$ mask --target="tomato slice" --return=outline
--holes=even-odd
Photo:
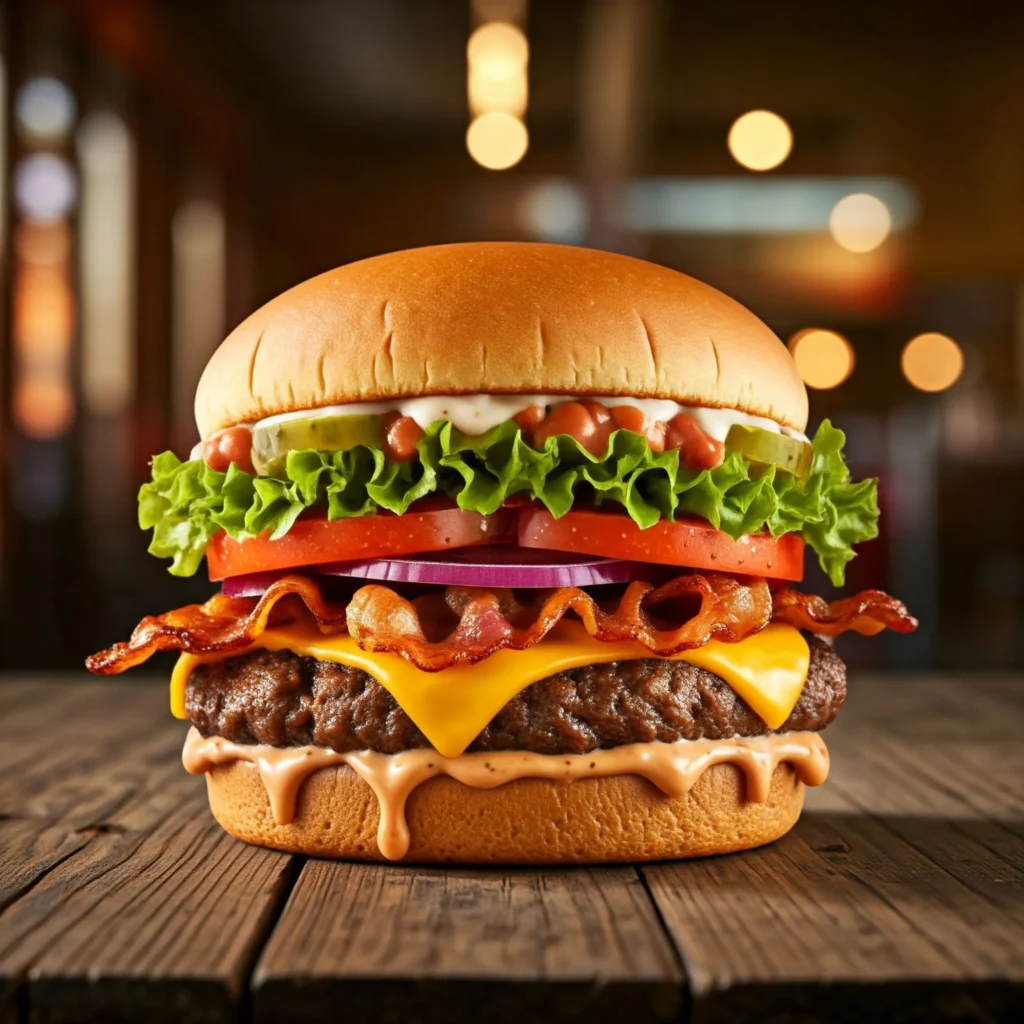
[[[518,542],[520,546],[589,554],[621,559],[754,575],[796,581],[803,579],[804,541],[796,534],[788,534],[776,539],[766,534],[745,536],[735,540],[702,519],[690,518],[670,522],[663,520],[643,530],[628,515],[600,512],[571,512],[558,519],[542,508],[521,511],[518,523]]]
[[[238,542],[222,531],[212,538],[206,552],[208,574],[212,581],[255,572],[361,559],[399,556],[483,544],[498,544],[515,525],[515,510],[500,509],[491,516],[451,507],[420,511],[410,511],[401,516],[385,513],[333,521],[322,518],[300,518],[283,537],[272,541],[267,534]]]

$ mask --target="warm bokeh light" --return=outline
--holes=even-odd
[[[70,283],[66,224],[31,226],[22,224],[16,235],[17,266],[15,276],[13,320],[14,371],[12,412],[16,429],[25,436],[43,440],[59,436],[70,428],[74,413],[71,373],[71,351],[76,315],[74,297]]]
[[[482,166],[491,170],[504,170],[517,164],[526,153],[529,141],[526,127],[520,119],[508,113],[495,111],[483,114],[474,119],[467,130],[466,141],[468,151],[474,160]]]
[[[502,22],[489,22],[476,29],[468,39],[467,56],[471,72],[496,80],[510,78],[523,69],[529,59],[529,47],[525,34],[516,26]]]
[[[766,110],[754,110],[743,115],[734,122],[728,134],[728,148],[738,163],[751,170],[766,171],[777,167],[783,163],[791,152],[793,140],[792,132],[787,122],[777,114]]]
[[[528,103],[528,70],[529,48],[525,34],[515,25],[502,21],[492,21],[478,27],[471,35],[467,47],[467,94],[472,121],[467,132],[467,147],[474,160],[490,170],[502,170],[513,166],[521,160],[528,146],[528,135],[522,119]]]
[[[926,332],[915,337],[904,347],[901,357],[901,368],[905,377],[913,387],[926,392],[938,392],[948,389],[960,378],[964,368],[964,355],[959,345],[952,339],[940,333]]]
[[[14,250],[17,257],[25,263],[37,266],[52,266],[65,263],[69,259],[71,251],[71,230],[66,220],[60,220],[52,222],[44,223],[32,221],[23,221],[15,228],[14,243]]]
[[[870,251],[881,245],[891,232],[892,218],[889,209],[879,198],[866,193],[847,195],[835,205],[830,216],[829,226],[832,236],[841,247],[852,252],[861,253]]]
[[[470,111],[475,116],[499,110],[520,117],[525,113],[528,99],[528,80],[527,69],[529,49],[525,35],[519,28],[504,22],[491,22],[476,29],[470,38],[467,49],[467,91]]]
[[[20,434],[40,440],[52,439],[65,433],[70,427],[74,412],[74,402],[70,386],[62,380],[33,375],[24,377],[15,387],[13,399],[13,415],[15,424]]]
[[[27,139],[35,143],[44,143],[56,141],[67,135],[75,119],[76,103],[73,95],[64,83],[52,77],[42,76],[28,80],[18,92],[15,105],[18,128]]]
[[[794,335],[788,344],[801,377],[808,386],[820,390],[835,388],[844,382],[852,373],[855,361],[853,348],[848,341],[836,332],[820,329],[807,329]]]
[[[467,76],[467,91],[470,109],[473,114],[477,115],[491,111],[502,111],[521,117],[526,111],[528,100],[528,79],[524,65],[511,75],[501,78],[495,78],[479,73],[471,64]]]
[[[14,331],[15,347],[24,362],[35,364],[44,359],[64,360],[69,353],[75,325],[74,297],[68,282],[68,266],[40,266],[24,265],[19,269],[16,285],[14,311]]]

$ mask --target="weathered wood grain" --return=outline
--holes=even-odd
[[[0,910],[61,861],[83,847],[92,836],[94,823],[100,822],[140,786],[156,766],[173,763],[180,749],[182,730],[157,714],[158,691],[148,686],[125,688],[101,684],[37,686],[47,694],[45,701],[18,700],[37,716],[35,728],[29,728],[21,714],[10,713],[0,723]]]
[[[96,685],[36,687],[47,692],[46,700],[23,702],[40,715],[43,728],[28,729],[15,713],[5,716],[0,726],[0,910],[60,862],[86,845],[95,833],[95,826],[136,791],[156,766],[172,763],[180,750],[181,728],[161,719],[152,720],[156,693],[149,687],[134,688],[129,692]]]
[[[969,684],[956,680],[943,679],[896,689],[890,684],[862,681],[840,726],[827,734],[835,768],[827,792],[846,794],[863,812],[884,814],[893,823],[929,815],[942,817],[956,830],[967,833],[986,849],[1024,871],[1024,744],[1020,739],[1024,724],[1024,707],[1018,712],[1000,697],[998,688],[975,679]],[[890,714],[880,714],[881,708],[892,709]],[[944,847],[933,846],[938,856]]]
[[[1024,872],[1024,803],[1013,785],[1005,786],[1002,777],[1024,779],[1024,751],[1018,743],[965,741],[952,748],[946,741],[908,743],[877,729],[869,740],[846,731],[838,731],[830,746],[836,770],[827,791],[837,796],[842,795],[864,813],[882,814],[894,826],[927,818],[940,818],[953,830],[971,836],[979,845]],[[941,853],[944,848],[929,842],[921,850]],[[1001,766],[993,771],[993,762]]]
[[[961,677],[960,681],[972,690],[977,689],[1001,700],[1007,705],[1015,709],[1018,715],[1024,712],[1024,676],[1018,673],[1012,675],[994,673],[981,676],[974,674]],[[1013,710],[1007,713],[1013,714]]]
[[[649,898],[632,868],[557,870],[450,870],[396,866],[348,865],[308,862],[260,961],[254,979],[253,1006],[256,1020],[322,1021],[341,1005],[357,1019],[407,1020],[672,1020],[678,1015],[682,999],[681,977],[673,952],[656,917]]]
[[[885,824],[859,815],[808,814],[779,844],[740,856],[642,869],[653,896],[681,952],[690,984],[694,1020],[759,1020],[803,1004],[814,1020],[889,1018],[915,1004],[918,1020],[940,1019],[952,982],[972,983],[972,999],[987,1012],[1007,1011],[1024,997],[1024,972],[1020,964],[1022,929],[1016,914],[1011,918],[888,830]]]
[[[30,1022],[103,1020],[108,1021],[226,1022],[237,1019],[251,964],[291,883],[291,857],[239,843],[224,834],[205,812],[205,794],[193,784],[198,780],[166,780],[164,791],[145,807],[127,808],[115,815],[111,825],[126,831],[82,851],[89,863],[65,862],[21,901],[45,900],[49,906],[45,926],[36,925],[22,941],[14,963],[23,966],[31,955],[27,990]]]
[[[0,811],[14,814],[21,803],[45,798],[57,780],[84,779],[115,757],[135,747],[128,760],[137,764],[139,758],[164,757],[167,751],[153,749],[163,727],[171,724],[166,711],[166,688],[147,685],[130,686],[123,683],[88,683],[66,686],[54,685],[57,697],[40,712],[24,712],[5,720],[0,748]]]
[[[30,735],[0,782],[1,806],[13,808],[0,824],[0,898],[6,896],[6,910],[0,914],[0,1009],[9,1019],[17,1010],[28,1021],[236,1021],[252,962],[290,885],[293,861],[286,856],[236,843],[220,831],[209,814],[202,780],[186,776],[179,761],[184,727],[166,716],[166,689],[98,683],[62,695],[74,713],[51,718],[42,744]]]
[[[29,674],[24,676],[0,679],[0,734],[4,734],[12,717],[24,713],[35,714],[36,710],[51,702],[55,703],[61,699],[71,696],[73,692],[67,684],[61,684],[48,677]],[[81,676],[72,677],[75,684],[81,682]]]
[[[988,694],[973,696],[946,680],[922,679],[913,681],[854,681],[854,698],[827,736],[833,756],[832,777],[822,790],[809,792],[807,810],[795,830],[774,846],[735,857],[642,869],[659,909],[682,954],[691,987],[694,1020],[759,1020],[781,1011],[804,1013],[801,1019],[854,1020],[900,1014],[900,1019],[999,1019],[1024,1004],[1024,878],[1017,802],[1009,792],[1021,757],[1002,747],[1020,723],[1007,720],[1002,702]],[[987,778],[979,784],[975,776],[987,759]],[[979,745],[978,730],[994,739]]]
[[[1002,689],[971,676],[961,678],[945,675],[915,675],[909,676],[852,678],[848,698],[836,724],[849,734],[863,728],[881,728],[884,732],[910,740],[952,738],[961,743],[973,737],[1011,739],[1018,735],[1024,712],[1016,703],[1007,700]],[[831,727],[826,735],[831,735],[836,727]]]
[[[678,1019],[701,1021],[784,1020],[1014,1020],[1024,1002],[1024,708],[1015,677],[992,681],[922,676],[853,680],[850,702],[826,737],[833,754],[833,777],[823,789],[809,792],[806,815],[791,834],[771,847],[731,857],[671,865],[556,871],[461,870],[307,862],[300,873],[298,860],[236,843],[222,834],[209,815],[202,783],[182,773],[179,757],[184,728],[166,717],[166,686],[98,682],[48,687],[29,680],[0,691],[0,1023],[155,1020],[336,1020],[340,1015],[393,1020]]]

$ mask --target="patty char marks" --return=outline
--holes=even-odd
[[[719,676],[682,661],[651,658],[591,665],[562,672],[531,684],[506,704],[471,744],[469,751],[525,750],[545,754],[575,754],[637,742],[716,739],[768,733],[768,727]],[[283,747],[312,744],[344,752],[369,749],[389,754],[431,745],[382,684],[362,670],[285,651],[256,650],[227,660],[197,665],[187,682],[186,715],[204,736],[218,735],[235,742]],[[846,696],[846,666],[832,648],[817,637],[809,636],[810,662],[807,683],[791,715],[778,731],[821,730],[833,720]]]

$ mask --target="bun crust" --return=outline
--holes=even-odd
[[[408,798],[406,813],[412,844],[404,862],[535,864],[623,862],[686,858],[748,849],[780,838],[797,822],[803,803],[804,787],[790,763],[779,764],[772,778],[769,797],[763,804],[746,801],[745,778],[739,767],[727,763],[710,766],[684,798],[669,798],[644,778],[628,775],[584,779],[569,783],[530,778],[520,779],[491,790],[473,788],[441,775],[417,787]],[[313,773],[300,789],[294,822],[277,826],[258,769],[246,761],[215,767],[206,775],[212,814],[226,831],[245,842],[308,855],[372,861],[384,860],[376,844],[379,806],[371,788],[348,766],[325,768]]]
[[[669,399],[688,405],[737,409],[803,431],[808,413],[806,392],[788,352],[772,331],[747,309],[715,289],[679,272],[623,255],[566,246],[531,243],[469,243],[414,249],[371,258],[330,271],[292,288],[252,314],[228,336],[210,360],[196,392],[196,421],[203,438],[222,428],[290,411],[336,404],[431,395],[499,393],[621,395]]]

